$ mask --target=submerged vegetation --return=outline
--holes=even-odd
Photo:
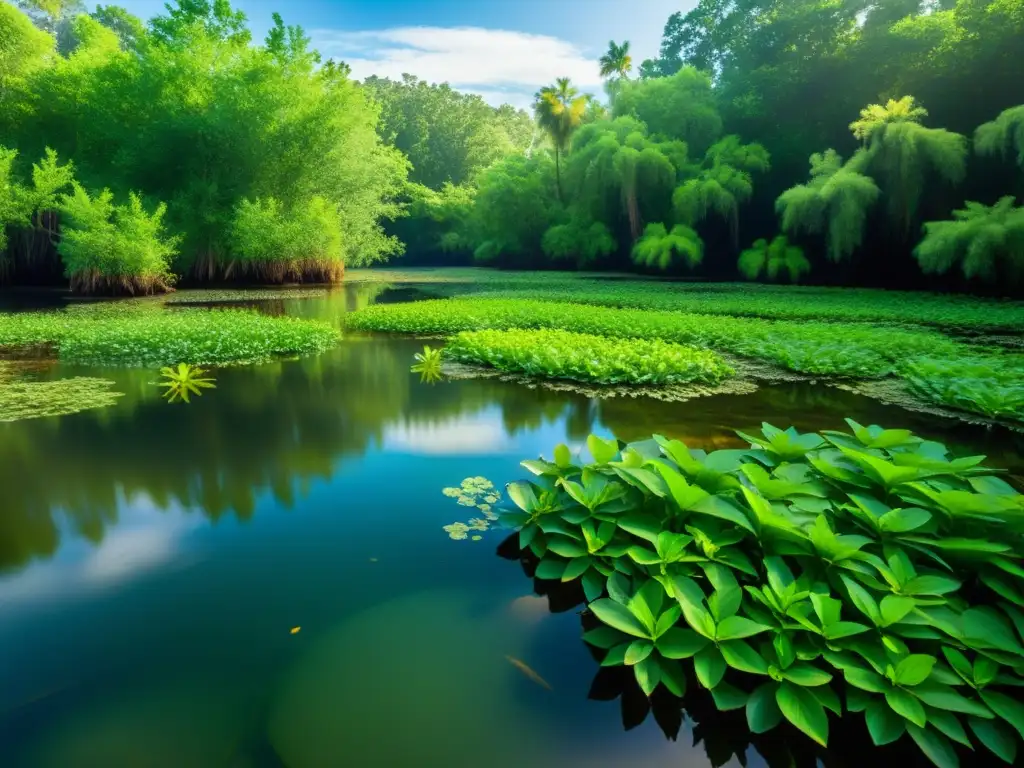
[[[719,710],[745,709],[749,730],[763,734],[786,720],[823,748],[829,744],[830,718],[863,718],[875,746],[909,738],[939,768],[958,767],[957,745],[986,749],[1008,763],[1014,762],[1024,724],[1015,694],[1024,679],[1024,588],[1017,533],[1024,497],[975,457],[953,458],[945,447],[907,432],[849,422],[850,431],[801,434],[764,424],[760,434],[740,434],[750,448],[706,453],[660,436],[626,445],[592,435],[587,441],[591,462],[578,462],[564,444],[555,448],[554,459],[522,462],[536,478],[510,484],[506,492],[516,507],[500,513],[501,522],[514,529],[536,579],[578,583],[587,603],[584,639],[600,655],[602,667],[626,666],[647,697],[662,687],[687,706],[688,679],[710,691]]]
[[[460,333],[452,338],[444,349],[445,355],[457,362],[483,364],[504,372],[598,384],[631,384],[652,386],[697,383],[716,384],[734,372],[716,353],[661,341],[613,339],[561,330],[480,330]]]

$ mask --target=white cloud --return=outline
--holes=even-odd
[[[481,414],[475,416],[461,417],[435,424],[396,423],[385,427],[383,441],[386,448],[416,454],[436,455],[489,454],[502,453],[509,449],[510,440],[500,420],[500,416]]]
[[[375,31],[353,32],[324,29],[312,30],[313,44],[324,56],[343,60],[351,66],[354,77],[360,80],[372,75],[397,79],[406,72],[430,82],[447,82],[460,90],[478,93],[493,105],[508,102],[527,107],[534,91],[560,77],[570,77],[580,89],[599,93],[601,82],[596,59],[588,58],[578,46],[555,37],[511,31],[470,27],[402,27]]]

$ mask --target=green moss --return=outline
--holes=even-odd
[[[0,347],[49,343],[56,345],[62,360],[85,364],[121,366],[160,366],[181,363],[215,365],[258,362],[282,356],[294,356],[321,352],[333,346],[339,339],[339,332],[329,324],[313,321],[260,315],[254,312],[235,310],[164,310],[157,304],[142,302],[80,306],[64,312],[0,314]]]
[[[16,379],[11,366],[0,363],[0,422],[11,422],[34,418],[68,415],[86,410],[114,405],[123,394],[111,390],[115,382],[104,379],[79,377],[52,381],[27,381]]]

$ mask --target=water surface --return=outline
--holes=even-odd
[[[750,747],[741,716],[692,709],[684,721],[621,694],[621,681],[602,673],[580,638],[580,606],[562,594],[538,595],[498,531],[484,532],[480,541],[451,541],[441,527],[474,514],[440,492],[469,476],[484,475],[500,486],[523,475],[517,464],[565,442],[576,449],[591,432],[633,440],[659,431],[705,449],[740,446],[732,431],[754,429],[763,420],[807,430],[845,427],[841,418],[908,428],[1021,473],[1019,436],[906,411],[825,386],[777,383],[750,395],[725,395],[676,404],[633,398],[602,400],[493,380],[423,383],[408,370],[420,340],[355,336],[321,357],[217,371],[217,388],[189,405],[164,403],[152,385],[156,373],[49,365],[44,376],[107,375],[126,394],[114,408],[0,426],[0,750],[12,768],[316,768],[334,766],[645,766],[782,765],[770,740]],[[321,298],[255,303],[263,311],[337,321],[345,311],[369,302],[416,296],[351,286]],[[521,659],[551,686],[544,689],[507,660]],[[833,748],[833,765],[857,765],[855,755]]]

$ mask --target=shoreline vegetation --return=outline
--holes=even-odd
[[[967,336],[1008,330],[1014,340],[1021,336],[1024,305],[931,295],[777,287],[751,293],[743,286],[677,286],[634,280],[601,281],[559,278],[551,285],[545,275],[517,275],[503,282],[500,273],[484,273],[467,292],[460,281],[472,278],[472,273],[432,271],[422,289],[443,295],[454,288],[461,296],[372,305],[345,316],[347,329],[450,337],[451,359],[542,377],[597,382],[585,368],[568,377],[564,368],[580,355],[563,351],[559,333],[569,332],[627,344],[656,341],[734,355],[823,380],[849,383],[894,380],[903,384],[903,399],[1021,428],[1024,423],[1024,353],[1017,347],[992,342],[987,335]],[[593,371],[612,364],[615,354],[591,355]],[[623,376],[633,384],[648,384],[638,368]],[[391,275],[397,285],[418,275],[413,271]],[[485,330],[487,343],[467,345],[463,333],[477,340]],[[908,311],[922,326],[906,322]]]

